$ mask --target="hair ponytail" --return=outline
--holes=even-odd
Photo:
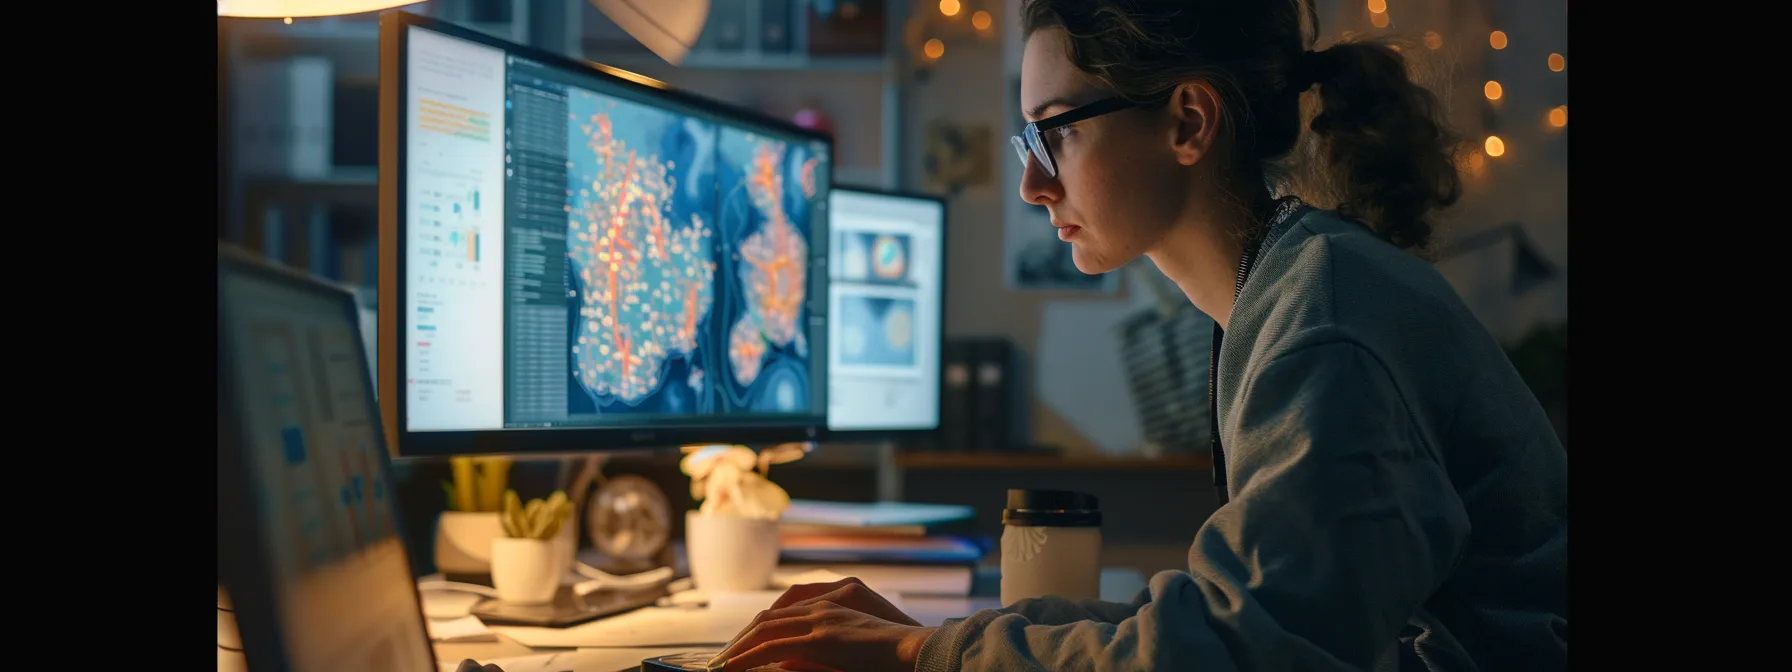
[[[1191,78],[1207,79],[1220,93],[1234,150],[1231,200],[1244,205],[1289,190],[1318,205],[1364,221],[1396,246],[1423,251],[1431,239],[1433,211],[1457,202],[1461,187],[1454,158],[1455,138],[1445,125],[1436,96],[1409,78],[1402,53],[1374,41],[1340,43],[1318,52],[1308,50],[1317,31],[1317,10],[1310,0],[1024,0],[1021,16],[1026,35],[1050,26],[1065,29],[1069,59],[1077,67],[1131,100],[1145,100]],[[1321,110],[1302,134],[1302,107],[1317,101]],[[1317,96],[1301,95],[1317,83]]]
[[[1298,153],[1316,165],[1305,166],[1310,189],[1321,191],[1342,215],[1365,221],[1390,242],[1402,248],[1425,250],[1431,241],[1433,211],[1454,204],[1461,195],[1461,183],[1455,160],[1457,140],[1442,118],[1443,109],[1433,92],[1410,80],[1402,54],[1382,43],[1347,41],[1316,52],[1306,52],[1299,61],[1295,81],[1317,83],[1318,113],[1310,123],[1312,148]]]

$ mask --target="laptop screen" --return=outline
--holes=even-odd
[[[348,294],[270,273],[235,270],[226,263],[220,272],[220,355],[228,360],[242,450],[254,529],[220,530],[220,544],[259,544],[267,565],[256,572],[267,579],[278,638],[290,671],[356,670],[433,671],[435,666],[410,564],[397,529],[392,487],[354,300]]]

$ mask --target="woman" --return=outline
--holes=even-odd
[[[1309,52],[1314,14],[1295,0],[1028,0],[1022,10],[1026,42],[1020,103],[1030,123],[1016,142],[1026,166],[1020,190],[1025,201],[1046,207],[1083,273],[1107,273],[1145,254],[1225,331],[1217,360],[1217,465],[1228,500],[1202,525],[1189,552],[1189,570],[1161,572],[1132,604],[1040,598],[926,629],[856,582],[793,587],[718,657],[731,672],[776,661],[845,670],[942,671],[964,669],[1134,670],[1319,669],[1545,670],[1566,668],[1566,454],[1543,412],[1498,345],[1433,268],[1414,255],[1430,241],[1430,215],[1459,196],[1453,144],[1431,93],[1409,81],[1399,52],[1377,44],[1347,43]],[[1316,85],[1318,112],[1302,135],[1301,93]],[[1306,194],[1333,210],[1272,198],[1271,187]]]

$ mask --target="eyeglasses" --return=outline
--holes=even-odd
[[[1045,173],[1052,178],[1057,176],[1056,166],[1048,145],[1043,141],[1042,133],[1099,116],[1123,110],[1154,105],[1164,101],[1156,100],[1138,103],[1119,97],[1110,97],[1050,117],[1026,124],[1020,136],[1011,136],[1011,142],[1024,168],[1031,156]]]

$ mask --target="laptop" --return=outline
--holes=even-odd
[[[247,668],[256,672],[438,672],[416,584],[399,528],[390,471],[354,295],[341,288],[271,264],[220,242],[218,261],[218,556],[220,580],[230,593]]]

